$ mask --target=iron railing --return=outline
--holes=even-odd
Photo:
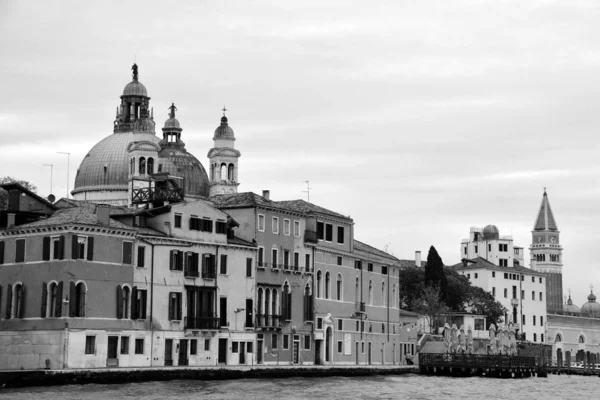
[[[219,329],[220,325],[219,323],[220,319],[218,317],[210,316],[203,316],[199,317],[184,317],[184,323],[185,329]]]

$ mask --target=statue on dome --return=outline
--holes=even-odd
[[[131,69],[132,69],[133,73],[133,78],[136,82],[138,79],[138,67],[136,63],[134,63]]]
[[[177,110],[176,105],[175,107],[173,102],[172,104],[169,108],[170,110],[169,117],[171,118],[175,118],[175,111]]]

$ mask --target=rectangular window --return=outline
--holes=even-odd
[[[532,300],[535,301],[535,291],[532,291],[531,295],[532,293]]]
[[[478,277],[478,273],[474,273],[474,278],[477,279]]]
[[[217,220],[215,224],[215,233],[218,234],[227,234],[227,225],[225,221],[223,221]]]
[[[136,338],[135,341],[135,354],[144,354],[144,339],[142,338]]]
[[[258,250],[258,254],[257,267],[263,267],[264,259],[264,249],[263,247],[259,247]]]
[[[175,214],[174,219],[174,227],[177,228],[181,228],[182,226],[182,215],[180,214]]]
[[[499,259],[499,266],[503,267],[507,267],[508,265],[508,260],[506,259]]]
[[[182,293],[178,292],[170,292],[169,295],[169,320],[175,320],[180,321],[182,318]]]
[[[304,335],[304,349],[306,350],[310,350],[311,348],[311,339],[310,335]]]
[[[265,230],[265,216],[260,214],[258,216],[258,230],[262,232],[266,231]]]
[[[338,319],[338,331],[342,331],[343,329],[343,319]]]
[[[495,278],[495,271],[492,271],[492,277]]]
[[[332,242],[333,240],[333,225],[331,224],[326,224],[325,227],[325,240],[329,242]]]
[[[474,329],[476,330],[483,331],[485,330],[484,319],[482,318],[475,318],[474,325]]]
[[[539,301],[543,301],[543,296],[542,292],[539,292]]]
[[[190,342],[190,355],[197,355],[197,339],[191,339]]]
[[[204,340],[204,350],[206,351],[210,351],[210,338],[209,340],[208,338]]]
[[[252,271],[253,267],[252,258],[247,258],[246,261],[246,277],[252,277]]]
[[[278,250],[274,248],[272,250],[272,255],[271,259],[272,263],[272,266],[274,269],[279,268],[278,261]]]
[[[488,251],[491,252],[492,250],[492,248],[491,244],[488,244]]]
[[[299,271],[300,270],[299,259],[300,254],[298,252],[294,252],[294,259],[293,268],[295,271]]]
[[[300,237],[300,222],[298,221],[294,221],[294,236],[296,237]]]
[[[495,298],[496,292],[496,291],[495,287],[492,287],[492,294]]]
[[[543,281],[541,277],[539,279],[539,283],[542,283]]]
[[[337,344],[337,351],[338,353],[342,353],[343,351],[343,341],[338,341]]]
[[[504,273],[504,279],[508,279],[508,273]]]
[[[365,351],[365,342],[361,342],[361,351],[364,355]]]
[[[289,236],[291,233],[291,223],[289,219],[284,219],[284,235]]]
[[[311,271],[310,254],[305,254],[305,268],[306,272],[307,272]]]
[[[524,313],[522,316],[522,325],[526,325],[526,316]]]
[[[373,272],[373,265],[372,263],[368,263],[368,272]]]
[[[543,316],[540,316],[540,326],[544,326],[544,323]],[[543,339],[542,340],[543,342]]]
[[[521,299],[524,299],[525,298],[525,294],[524,296],[525,291],[523,290],[521,290]]]
[[[273,217],[272,220],[272,233],[274,234],[278,234],[279,232],[279,221],[278,217]]]
[[[132,291],[132,319],[146,319],[147,297],[147,290],[143,289],[138,289],[135,286]]]
[[[512,288],[512,298],[515,299],[517,298],[517,287],[513,285]]]
[[[468,273],[467,276],[468,279],[470,279],[470,273]]]
[[[532,323],[534,327],[536,324],[536,317],[535,314],[532,318]]]
[[[323,329],[323,321],[321,317],[317,317],[317,329]]]
[[[324,231],[325,231],[324,226],[324,222],[318,221],[317,224],[317,236],[318,240],[324,240],[325,236]]]
[[[235,341],[233,342],[232,343],[232,353],[238,353],[239,343]]]
[[[52,245],[51,250],[52,248],[52,254],[50,258],[54,260],[58,260],[62,258],[61,246],[62,244],[61,237],[52,237]]]
[[[479,246],[475,245],[474,250],[475,250],[475,254],[478,254],[478,247]]]
[[[284,334],[283,337],[283,350],[288,350],[289,348],[289,336],[288,334]]]
[[[17,239],[16,242],[16,248],[15,263],[19,263],[24,262],[25,258],[25,239]]]
[[[272,349],[277,349],[278,347],[278,335],[276,334],[272,334],[271,337],[271,345]]]
[[[138,246],[137,263],[137,267],[142,268],[145,266],[145,246]]]
[[[337,229],[337,241],[339,244],[343,244],[344,242],[344,227],[342,226],[338,226]]]
[[[249,353],[253,353],[253,342],[247,342],[246,345],[246,352]]]
[[[129,337],[127,336],[122,336],[121,339],[121,344],[120,353],[123,354],[129,354]]]
[[[463,249],[464,251],[465,256],[467,253],[467,247],[464,247]]]
[[[220,274],[225,275],[227,274],[227,255],[225,254],[221,254],[220,259]]]
[[[386,266],[382,266],[381,269],[381,274],[386,275],[388,275],[388,267]]]
[[[289,269],[290,254],[289,250],[284,250],[283,255],[284,253],[284,269]]]
[[[507,288],[504,288],[504,298],[507,298]]]
[[[337,258],[337,265],[341,266],[343,263],[343,258],[339,256]]]
[[[94,354],[95,354],[96,349],[95,345],[95,341],[96,337],[94,336],[86,336],[85,349],[85,354],[89,355]]]
[[[124,241],[122,245],[122,263],[124,264],[131,265],[132,263],[132,259],[133,243],[128,241]]]

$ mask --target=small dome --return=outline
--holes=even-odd
[[[177,119],[173,117],[174,118],[170,118],[165,121],[164,128],[180,128],[180,124],[178,120]]]
[[[487,225],[483,230],[483,234],[484,240],[490,240],[499,239],[499,232],[498,228],[494,225]]]
[[[228,126],[228,120],[226,116],[221,117],[221,123],[220,125],[215,131],[213,139],[214,140],[218,139],[235,140],[234,132],[232,128]]]
[[[597,298],[596,297],[593,293],[592,291],[588,296],[587,298],[589,302],[595,302]]]
[[[582,305],[581,309],[581,313],[587,315],[591,317],[600,317],[600,304],[596,302],[596,296],[595,296],[592,291],[588,297],[588,302]]]
[[[581,313],[581,310],[577,305],[573,304],[570,294],[567,302],[568,303],[563,306],[563,311],[567,313],[570,313],[577,314]]]
[[[136,80],[131,81],[133,82],[128,83],[124,89],[123,94],[123,96],[139,96],[148,97],[146,88],[145,87],[142,83]]]

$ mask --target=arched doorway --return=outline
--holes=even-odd
[[[326,335],[325,340],[326,340],[325,351],[325,362],[330,363],[331,361],[331,355],[332,335],[332,331],[331,327],[328,327],[326,331]]]

